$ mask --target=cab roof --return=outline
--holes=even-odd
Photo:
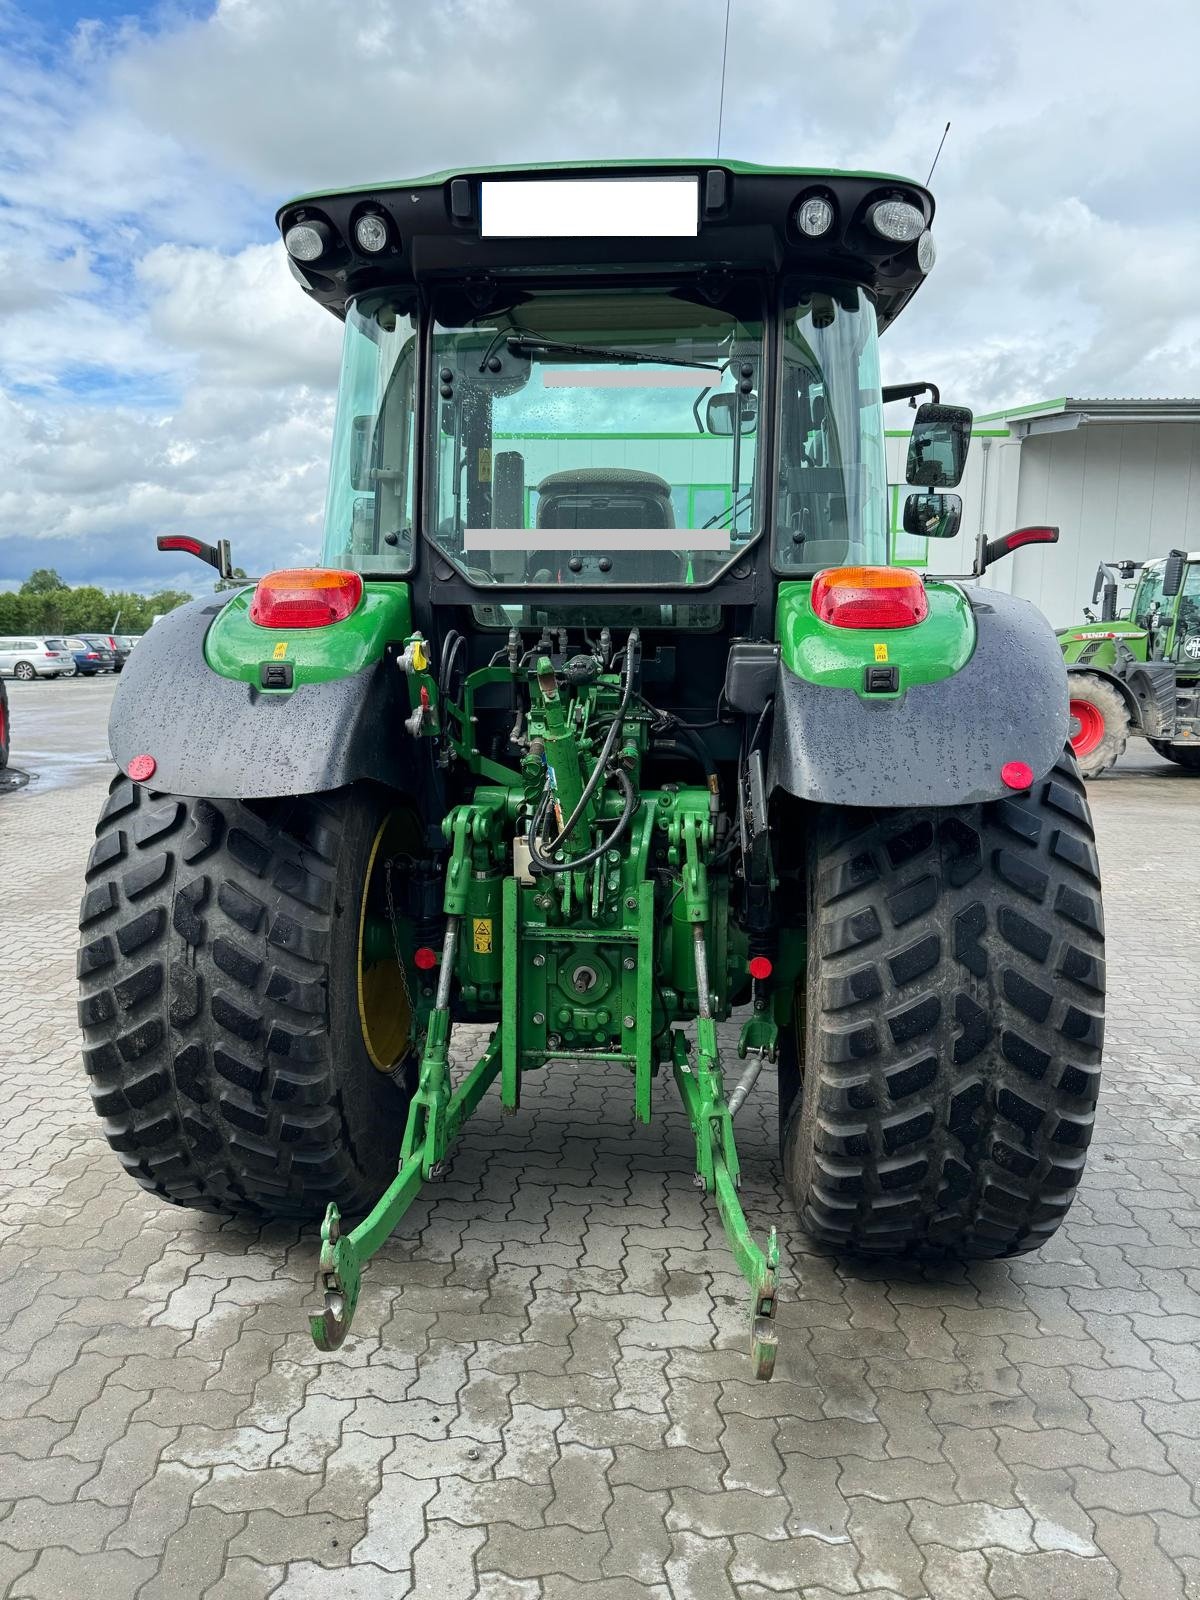
[[[413,289],[446,281],[522,276],[554,277],[746,271],[784,272],[860,283],[875,295],[881,329],[892,321],[923,281],[916,242],[895,243],[869,226],[868,213],[880,199],[904,200],[921,210],[927,229],[934,218],[934,199],[923,185],[892,174],[672,158],[650,161],[584,161],[450,169],[413,179],[308,193],[282,205],[275,218],[283,236],[297,223],[315,224],[325,243],[319,256],[306,262],[289,258],[294,275],[313,298],[340,317],[354,297],[375,288]],[[571,191],[591,182],[618,186],[604,195],[639,197],[632,185],[658,177],[695,196],[693,218],[684,231],[656,232],[652,224],[630,235],[555,234],[554,208],[545,227],[520,237],[488,225],[501,203],[546,182],[568,183]],[[827,200],[833,221],[820,238],[802,234],[795,218],[798,204],[811,196]],[[383,249],[370,254],[356,240],[355,227],[367,213],[382,219],[388,236]],[[569,190],[558,190],[558,198],[577,199]]]

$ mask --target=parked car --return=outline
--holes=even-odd
[[[73,653],[68,647],[66,639],[60,636],[15,635],[0,638],[0,674],[9,673],[17,679],[30,681],[37,677],[57,677],[74,674],[76,665]]]
[[[8,764],[10,745],[10,722],[7,689],[2,677],[0,677],[0,771],[4,770]]]
[[[140,639],[141,635],[121,635],[116,636],[118,648],[124,650],[124,658],[119,661],[116,670],[120,671],[129,654]]]
[[[99,643],[93,643],[82,637],[72,637],[67,640],[68,647],[72,652],[75,662],[75,676],[91,676],[101,672],[114,670],[116,657],[114,651]]]
[[[122,643],[122,637],[107,633],[86,633],[78,636],[90,645],[104,648],[113,655],[112,671],[120,672],[129,653]]]

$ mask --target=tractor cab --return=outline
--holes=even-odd
[[[1200,676],[1200,552],[1172,551],[1167,557],[1148,562],[1143,566],[1131,606],[1130,619],[1147,634],[1147,659],[1173,661],[1183,675]]]
[[[824,567],[888,562],[889,516],[877,337],[921,284],[933,261],[931,196],[916,184],[883,175],[789,172],[731,163],[709,169],[656,164],[437,176],[393,187],[313,196],[283,208],[278,218],[294,272],[311,295],[345,320],[343,366],[321,559],[369,578],[410,577],[433,605],[463,604],[477,627],[530,626],[543,615],[572,620],[597,603],[651,627],[713,628],[729,605],[769,611],[776,578],[809,576]]]

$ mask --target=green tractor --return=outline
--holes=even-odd
[[[629,1121],[649,1123],[664,1075],[673,1076],[694,1138],[694,1171],[748,1283],[753,1370],[767,1378],[775,1365],[779,1244],[752,1237],[740,1202],[735,1120],[765,1068],[778,1075],[780,1162],[806,1232],[827,1246],[867,1256],[1001,1257],[1038,1247],[1061,1223],[1081,1177],[1098,1094],[1104,990],[1100,885],[1088,805],[1067,740],[1066,670],[1052,630],[1024,601],[890,565],[883,403],[933,386],[880,387],[878,341],[933,265],[931,195],[888,175],[661,162],[454,173],[297,199],[278,214],[293,274],[346,327],[321,566],[277,571],[172,612],[129,658],[109,728],[118,769],[87,868],[80,961],[86,1063],[97,1112],[125,1170],[164,1201],[247,1218],[323,1218],[317,1346],[339,1346],[354,1316],[363,1266],[444,1166],[466,1118],[516,1113],[529,1073],[605,1073],[628,1085]],[[906,525],[932,537],[954,532],[971,413],[926,403],[913,429]],[[483,1053],[464,1066],[450,1041],[455,1023],[485,1025]],[[160,539],[230,571],[229,547]],[[1021,530],[980,552],[986,561],[1055,530]],[[738,1061],[717,1030],[732,1018]]]
[[[1131,560],[1100,564],[1091,601],[1101,606],[1100,615],[1085,607],[1085,622],[1059,631],[1059,641],[1069,667],[1071,746],[1084,776],[1093,778],[1111,767],[1124,751],[1130,735],[1146,738],[1158,754],[1189,770],[1200,772],[1200,552],[1171,551],[1167,557],[1143,563]],[[1131,606],[1118,614],[1118,580],[1137,580]]]

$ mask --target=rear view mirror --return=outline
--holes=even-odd
[[[950,493],[917,493],[906,496],[903,511],[903,528],[906,533],[919,537],[944,539],[953,537],[958,533],[961,521],[962,507],[961,495]]]
[[[740,431],[742,435],[753,434],[757,424],[757,396],[752,394],[747,396],[736,393],[718,393],[709,397],[706,410],[706,427],[710,434],[721,436],[733,436],[735,411],[740,409]]]
[[[1186,561],[1186,552],[1171,549],[1166,560],[1164,572],[1162,594],[1164,598],[1172,598],[1179,593],[1182,583]]]
[[[936,489],[956,487],[962,479],[969,445],[973,413],[969,408],[928,403],[918,408],[909,444],[906,478],[910,484]]]

